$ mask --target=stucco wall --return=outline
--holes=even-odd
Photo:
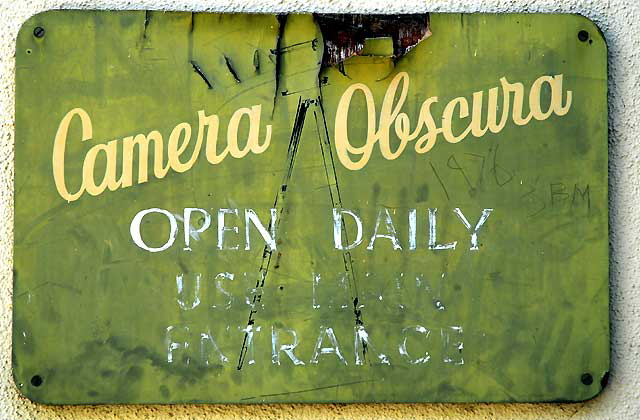
[[[286,0],[195,0],[191,1],[153,0],[0,0],[0,21],[4,27],[0,34],[0,216],[4,222],[0,226],[0,419],[136,419],[159,418],[191,419],[200,418],[395,418],[454,419],[461,418],[488,419],[640,419],[640,362],[638,344],[640,337],[640,288],[635,286],[635,276],[640,270],[640,215],[636,209],[640,193],[639,159],[640,145],[635,136],[640,122],[640,61],[638,25],[640,21],[640,2],[633,0],[540,0],[533,4],[526,0],[397,1],[391,0],[334,1]],[[61,407],[37,405],[20,396],[11,379],[11,344],[13,188],[14,45],[19,26],[30,16],[40,11],[57,8],[143,9],[273,12],[420,12],[563,12],[580,13],[595,21],[603,32],[609,46],[610,186],[612,367],[609,385],[602,394],[589,402],[573,404],[467,404],[283,405],[240,406],[224,405],[178,406],[135,406]]]

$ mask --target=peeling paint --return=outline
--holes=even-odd
[[[429,14],[401,15],[328,14],[314,15],[323,33],[325,48],[323,58],[323,66],[330,66],[339,64],[348,58],[361,53],[365,46],[365,40],[371,38],[390,37],[393,41],[393,52],[396,59],[401,57],[418,43],[431,35]]]

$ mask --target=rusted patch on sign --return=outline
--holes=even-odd
[[[405,54],[420,41],[431,35],[429,14],[409,15],[371,15],[349,14],[334,14],[330,15],[316,15],[315,18],[321,28],[325,46],[323,58],[323,66],[329,66],[337,64],[352,56],[357,55],[363,50],[366,38],[389,37],[393,39],[393,50],[396,58]]]

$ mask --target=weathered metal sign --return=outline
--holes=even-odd
[[[606,379],[609,363],[608,282],[606,45],[594,24],[575,15],[487,15],[353,16],[271,15],[143,12],[52,11],[32,17],[21,29],[16,49],[15,219],[13,365],[16,384],[30,399],[48,403],[358,401],[526,401],[583,400],[598,394]]]

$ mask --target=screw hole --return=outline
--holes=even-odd
[[[592,375],[588,373],[584,373],[581,377],[581,382],[585,385],[589,386],[590,385],[593,383],[593,379]]]
[[[284,288],[285,287],[281,285],[280,287],[279,285],[279,290],[283,290]]]
[[[39,375],[34,375],[31,379],[30,381],[31,383],[34,387],[38,387],[42,385],[43,381],[43,378]]]
[[[589,34],[586,30],[582,30],[578,32],[578,39],[582,42],[586,42],[588,39],[589,41]]]
[[[43,28],[39,26],[35,28],[34,29],[33,33],[36,38],[41,38],[44,36],[45,32],[44,28]]]
[[[30,55],[32,52],[32,50],[31,49],[27,49],[26,52],[26,54]]]

